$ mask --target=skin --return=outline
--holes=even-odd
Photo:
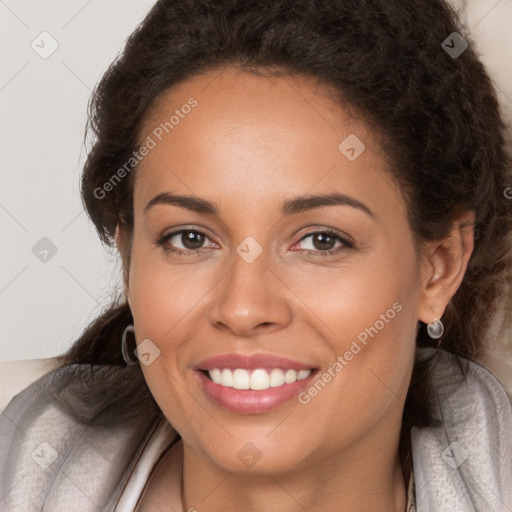
[[[412,372],[418,321],[429,322],[440,318],[462,280],[473,245],[472,229],[459,226],[474,219],[470,211],[456,220],[449,236],[416,250],[403,197],[390,177],[375,133],[336,104],[322,85],[308,77],[260,77],[227,67],[192,78],[163,93],[145,120],[141,141],[192,96],[199,103],[139,164],[134,185],[134,233],[120,223],[116,239],[125,262],[125,289],[133,313],[137,344],[148,337],[162,351],[152,364],[142,367],[147,384],[167,419],[182,436],[184,460],[182,496],[184,510],[221,511],[396,511],[405,511],[406,489],[397,454],[403,407]],[[259,414],[240,414],[221,408],[201,390],[194,367],[207,357],[228,352],[251,353],[266,352],[307,363],[325,373],[354,340],[396,303],[403,308],[306,406],[294,399],[274,410]],[[341,192],[365,204],[375,216],[348,205],[324,206],[284,217],[280,211],[282,202],[295,196]],[[158,204],[144,211],[150,200],[162,192],[196,196],[218,204],[220,216],[198,214],[176,205]],[[139,510],[166,510],[168,457],[162,459],[151,478]],[[184,227],[205,232],[202,254],[191,253],[191,245],[179,235],[165,242],[190,254],[179,257],[153,242]],[[314,255],[326,250],[311,233],[331,229],[356,244],[332,256]],[[356,134],[367,148],[355,161],[349,161],[337,147],[350,134]],[[250,235],[264,250],[250,265],[236,253],[237,246]],[[236,455],[249,441],[258,448],[262,458],[250,469]],[[339,240],[327,248],[341,246]]]

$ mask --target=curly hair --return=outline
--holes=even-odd
[[[506,288],[512,282],[510,239],[512,231],[511,202],[504,197],[511,160],[505,149],[505,125],[500,115],[495,90],[469,39],[469,47],[456,58],[443,49],[442,42],[461,30],[456,13],[441,0],[250,0],[159,0],[127,41],[123,52],[111,65],[98,84],[90,102],[88,132],[95,136],[81,178],[82,201],[103,242],[113,248],[116,226],[121,221],[133,227],[133,185],[136,168],[100,199],[97,192],[130,157],[140,144],[141,127],[147,113],[162,92],[192,76],[231,65],[251,73],[274,75],[302,75],[316,78],[333,92],[335,99],[360,117],[380,140],[393,177],[400,186],[417,246],[446,236],[456,216],[467,210],[475,211],[475,244],[464,279],[443,316],[445,331],[443,349],[474,361],[484,353],[486,333]],[[62,364],[80,363],[125,365],[120,352],[121,332],[133,320],[127,303],[117,298],[107,310],[88,326],[72,347],[62,356]],[[436,426],[440,422],[431,416],[429,404],[432,394],[428,362],[416,358],[404,410],[400,447],[402,468],[411,464],[409,437],[411,426]],[[421,322],[417,338],[417,347],[435,346]],[[129,261],[129,248],[122,253],[125,269]],[[140,385],[140,367],[132,367]]]

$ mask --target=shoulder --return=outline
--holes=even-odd
[[[434,359],[433,370],[434,383],[438,397],[449,400],[457,399],[462,403],[467,400],[474,404],[480,400],[488,406],[506,412],[512,408],[512,400],[510,390],[505,386],[511,382],[505,378],[505,372],[498,375],[480,362],[467,359],[440,349],[438,356]]]
[[[479,363],[451,353],[444,350],[426,349],[420,349],[421,357],[432,356],[431,365],[432,382],[436,398],[437,413],[445,424],[456,417],[460,423],[462,411],[467,413],[466,421],[474,422],[476,418],[474,413],[478,412],[482,417],[488,416],[496,421],[503,420],[512,420],[512,397],[510,392],[495,374]],[[508,437],[512,440],[512,430],[507,430]]]
[[[16,395],[43,376],[56,369],[60,366],[60,361],[58,357],[23,360],[16,360],[8,362],[0,362],[0,411],[4,410],[11,400]]]
[[[48,368],[36,364],[29,374],[28,365],[21,364],[24,377],[10,389],[9,395],[14,394],[0,416],[0,481],[4,489],[11,489],[1,502],[5,510],[14,510],[30,501],[31,510],[113,510],[122,489],[162,418],[162,414],[144,383],[142,372],[133,367],[77,364],[62,366],[45,373]],[[16,365],[8,364],[8,372],[12,378],[16,371]]]
[[[493,374],[477,363],[440,349],[432,360],[432,382],[435,394],[435,414],[442,424],[437,427],[421,428],[413,427],[411,434],[414,472],[416,484],[418,510],[503,510],[503,504],[512,509],[512,399]],[[423,349],[422,354],[431,355],[436,351],[432,349]]]

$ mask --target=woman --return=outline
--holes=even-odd
[[[83,171],[82,198],[103,242],[118,247],[123,263],[125,295],[91,325],[60,360],[60,366],[15,397],[2,415],[2,503],[5,510],[175,510],[222,511],[370,510],[393,511],[511,510],[512,506],[512,415],[510,399],[496,378],[474,362],[485,348],[485,334],[511,280],[510,203],[504,195],[509,159],[504,150],[504,129],[491,83],[469,43],[460,35],[454,13],[440,0],[387,1],[159,1],[127,42],[123,55],[107,71],[93,95],[90,126],[96,137]]]

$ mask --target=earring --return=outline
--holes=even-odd
[[[122,341],[121,346],[122,356],[126,364],[130,366],[138,363],[138,359],[132,359],[129,355],[127,344],[127,333],[130,332],[134,333],[134,328],[133,324],[129,324],[124,330],[122,336]]]
[[[444,332],[444,328],[443,324],[440,319],[438,319],[433,322],[427,324],[427,331],[429,336],[434,339],[438,339],[442,336]]]

